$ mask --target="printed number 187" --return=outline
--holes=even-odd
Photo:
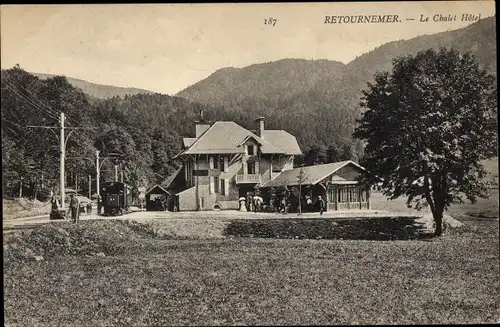
[[[265,23],[266,25],[270,25],[275,26],[277,21],[277,19],[270,17],[272,18],[265,19]]]

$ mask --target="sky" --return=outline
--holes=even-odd
[[[270,62],[286,58],[327,59],[347,63],[360,55],[388,42],[465,27],[472,22],[461,21],[462,14],[480,15],[484,18],[495,15],[495,5],[493,1],[445,1],[441,2],[400,2],[319,3],[177,4],[26,5],[1,5],[1,69],[10,68],[17,64],[31,72],[63,75],[101,84],[139,88],[169,94],[173,94],[207,77],[222,67],[244,67],[252,64]],[[402,23],[325,24],[325,15],[399,15]],[[433,22],[432,17],[440,14],[444,16],[457,15],[457,21]],[[264,23],[267,18],[277,19],[274,26]],[[420,15],[430,16],[430,22],[420,22]]]

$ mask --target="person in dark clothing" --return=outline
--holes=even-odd
[[[102,200],[100,194],[97,199],[97,214],[99,215],[101,214]]]
[[[71,194],[70,204],[71,216],[74,223],[77,223],[79,212],[79,202],[77,198],[76,198],[74,194]]]
[[[325,204],[324,201],[321,196],[318,196],[318,203],[320,211],[320,215],[322,215],[325,208]]]
[[[87,209],[86,207],[87,211],[87,215],[88,213],[90,216],[92,209],[92,204],[89,202],[87,205]]]
[[[57,211],[59,207],[58,204],[58,202],[56,196],[53,196],[51,200],[51,206],[52,204],[51,208],[53,211]]]

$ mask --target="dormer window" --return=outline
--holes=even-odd
[[[252,155],[256,154],[254,152],[254,147],[255,146],[251,145],[246,146],[248,147],[248,155]]]

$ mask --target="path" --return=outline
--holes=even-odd
[[[174,220],[179,219],[222,220],[245,219],[273,219],[300,218],[305,219],[322,218],[353,218],[381,217],[394,216],[415,216],[404,213],[393,213],[386,211],[363,210],[353,211],[346,211],[326,212],[322,215],[316,212],[312,213],[304,213],[300,215],[296,213],[283,214],[273,213],[265,213],[243,212],[231,210],[225,211],[206,211],[200,212],[196,211],[188,212],[137,211],[121,216],[99,216],[94,213],[88,215],[84,214],[80,216],[80,220],[134,220],[139,221],[153,219],[170,219]],[[40,216],[20,218],[8,220],[4,220],[4,232],[9,232],[14,230],[35,228],[48,223],[59,223],[69,220],[50,220],[48,215],[42,215]]]

